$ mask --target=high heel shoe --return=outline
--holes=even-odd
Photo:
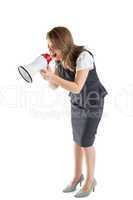
[[[76,197],[77,197],[77,198],[89,196],[92,191],[94,192],[95,191],[95,187],[97,184],[96,180],[94,178],[94,180],[88,192],[86,192],[82,191],[82,189],[75,195],[73,196]]]
[[[62,192],[65,192],[66,193],[75,191],[78,184],[80,183],[80,187],[82,183],[82,182],[84,179],[84,177],[82,173],[80,177],[80,178],[75,184],[71,186],[69,185],[65,188],[64,188]]]

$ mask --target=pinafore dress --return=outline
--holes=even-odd
[[[73,141],[78,144],[82,147],[87,147],[92,146],[95,140],[95,136],[97,132],[97,129],[103,113],[104,103],[104,99],[108,92],[100,81],[97,73],[96,70],[95,61],[94,63],[94,67],[93,69],[89,71],[88,76],[82,89],[79,94],[70,92],[69,93],[71,105],[71,120],[73,137]],[[58,62],[56,63],[59,76],[65,80],[74,81],[75,77],[75,72],[68,70],[70,69],[65,69],[62,64],[62,63]],[[86,50],[89,54],[90,53],[93,58],[94,58],[92,53],[90,51]]]

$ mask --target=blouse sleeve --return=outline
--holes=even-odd
[[[93,58],[87,51],[83,51],[83,53],[82,51],[77,59],[76,64],[76,71],[84,69],[87,69],[92,70],[94,67],[93,62]]]

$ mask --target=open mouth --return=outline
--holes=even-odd
[[[56,54],[58,53],[53,53],[55,54],[51,54],[51,58],[52,57],[55,59],[60,61],[60,57]]]
[[[53,57],[56,57],[57,56],[56,52],[54,55],[53,53]]]

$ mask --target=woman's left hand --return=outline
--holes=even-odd
[[[52,81],[52,79],[54,75],[54,74],[49,66],[45,69],[40,70],[40,72],[44,79],[47,80]]]

